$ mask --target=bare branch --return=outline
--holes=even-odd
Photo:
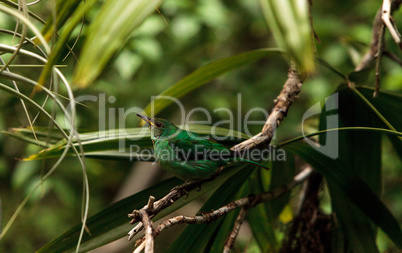
[[[393,61],[398,64],[402,67],[402,60],[396,55],[389,51],[385,50],[383,50],[383,55],[386,56]]]
[[[260,133],[245,141],[231,148],[236,151],[258,148],[264,145],[269,144],[272,138],[277,127],[280,125],[284,118],[286,116],[290,106],[297,97],[297,96],[301,90],[302,82],[304,78],[297,70],[294,66],[290,66],[288,73],[288,78],[284,85],[282,90],[279,95],[275,101],[275,105],[271,113],[265,123],[264,127]]]
[[[312,174],[313,170],[310,166],[306,166],[305,168],[294,177],[293,181],[286,185],[275,189],[273,191],[262,193],[255,195],[251,195],[247,197],[239,199],[219,208],[219,209],[207,213],[203,213],[197,216],[186,216],[180,215],[166,220],[160,224],[158,226],[154,231],[153,237],[156,238],[162,231],[172,227],[176,225],[185,223],[188,224],[198,224],[209,223],[215,220],[240,207],[246,208],[250,208],[255,206],[263,202],[272,200],[277,198],[285,194],[299,184],[305,181]],[[142,246],[146,239],[144,237],[137,240],[136,245]]]
[[[186,183],[181,186],[173,188],[170,192],[161,199],[153,203],[153,210],[148,210],[148,204],[144,206],[141,210],[146,210],[148,214],[151,219],[157,214],[161,211],[174,203],[175,201],[188,194],[188,192],[197,187],[201,182],[192,182],[190,183]],[[140,221],[133,229],[128,232],[128,240],[131,240],[137,233],[143,229],[143,225]],[[127,216],[132,219],[129,223],[133,224],[141,220],[141,217],[138,210],[133,210],[133,212]]]
[[[153,233],[152,222],[146,211],[147,210],[142,209],[139,211],[142,217],[142,223],[144,224],[145,230],[145,253],[153,253],[154,251],[154,237]]]
[[[154,205],[153,207],[155,199],[155,198],[154,196],[150,196],[148,201],[147,208],[151,213],[154,209]]]
[[[385,24],[381,24],[381,26],[379,34],[378,50],[377,54],[375,70],[375,90],[373,94],[374,97],[377,97],[379,93],[380,85],[380,75],[382,58],[382,54],[384,46]]]
[[[145,247],[145,238],[141,243],[133,252],[134,253],[140,253]]]
[[[239,213],[234,225],[233,229],[229,235],[225,243],[225,246],[223,252],[226,253],[230,253],[231,250],[233,246],[237,236],[240,230],[240,228],[244,220],[246,213],[246,209],[244,206],[242,209],[241,207],[240,213]]]
[[[391,1],[393,0],[383,0],[382,11],[381,19],[387,27],[392,37],[398,46],[402,49],[401,36],[394,24],[393,20],[391,16],[392,8],[392,3],[394,2],[400,6],[401,2],[400,0]]]
[[[364,69],[369,68],[373,63],[376,58],[378,50],[379,50],[378,45],[383,46],[383,43],[379,43],[381,36],[381,28],[384,23],[383,22],[383,10],[384,6],[383,6],[378,10],[373,22],[372,37],[370,44],[370,47],[368,51],[363,57],[359,64],[356,66],[355,71],[360,71]],[[389,14],[393,12],[394,10],[398,9],[402,1],[400,0],[396,0],[391,2],[391,4]],[[384,0],[384,4],[386,0]]]

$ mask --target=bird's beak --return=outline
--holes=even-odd
[[[154,125],[150,117],[145,116],[140,114],[136,114],[136,115],[145,121],[151,125],[149,126],[153,126]]]

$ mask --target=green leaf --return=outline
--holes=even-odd
[[[343,132],[339,132],[339,143],[331,143],[331,137],[326,140],[325,136],[320,136],[320,143],[323,145],[332,145],[332,149],[339,149],[339,155],[337,159],[342,163],[347,165],[348,173],[355,175],[361,179],[378,195],[381,188],[381,135],[377,133],[371,133],[364,131]],[[332,184],[330,180],[327,180],[332,202],[333,210],[336,214],[337,220],[339,224],[339,231],[337,231],[337,237],[338,241],[333,240],[333,247],[340,248],[347,246],[354,252],[378,252],[376,244],[376,228],[368,217],[364,215],[356,206],[354,206],[352,201],[346,198],[344,193],[336,184]],[[374,113],[349,89],[342,89],[339,93],[339,105],[338,112],[340,121],[339,127],[352,127],[359,126],[378,127],[380,122]],[[324,107],[320,123],[320,130],[327,129],[327,122],[330,122],[333,117],[333,111],[328,110]],[[345,236],[344,240],[341,235]]]
[[[295,172],[295,162],[294,158],[292,154],[283,150],[276,150],[276,152],[283,151],[285,160],[273,160],[272,165],[271,179],[269,186],[269,191],[276,189],[293,181],[293,179]],[[268,202],[266,204],[270,211],[269,215],[270,215],[272,220],[276,220],[282,211],[285,206],[289,201],[290,197],[290,192],[278,198]],[[265,173],[269,171],[261,171],[261,173]]]
[[[357,84],[362,84],[367,83],[367,82],[369,78],[370,72],[371,74],[372,67],[368,68],[366,68],[358,71],[354,71],[348,74],[348,79],[353,82]]]
[[[275,234],[273,221],[271,213],[269,209],[268,203],[262,203],[249,209],[247,213],[247,221],[248,221],[254,236],[262,252],[270,252],[278,249],[279,245]],[[258,170],[254,174],[252,185],[252,190],[254,194],[256,194],[267,191],[269,187],[271,176],[270,172],[266,171]],[[263,181],[266,182],[267,180],[268,187],[264,190]]]
[[[176,178],[171,178],[156,185],[117,202],[101,211],[88,219],[86,224],[92,235],[85,233],[81,245],[80,252],[86,252],[111,242],[127,235],[128,231],[135,225],[130,225],[127,216],[134,209],[140,209],[146,204],[150,195],[155,196],[157,200],[162,197],[170,191],[174,186],[180,185],[182,181]],[[245,165],[227,166],[220,175],[213,180],[203,183],[201,191],[193,190],[189,192],[189,197],[179,199],[172,205],[165,209],[155,216],[153,220],[156,221],[169,214],[202,195],[220,186],[229,178],[243,170],[246,172]],[[76,247],[81,227],[81,223],[77,225],[41,248],[37,253],[46,252],[74,252]]]
[[[271,252],[278,248],[279,244],[276,237],[273,224],[272,225],[272,220],[268,216],[268,211],[265,204],[261,204],[249,209],[247,213],[247,220],[249,223],[254,236],[260,248],[261,252]]]
[[[296,154],[304,160],[309,163],[320,173],[325,177],[330,188],[339,191],[364,213],[368,217],[387,234],[390,239],[400,248],[402,248],[402,232],[398,221],[365,182],[354,174],[347,165],[338,160],[334,160],[310,146],[304,143],[293,143],[285,147],[286,149]],[[366,247],[369,242],[364,242],[360,247]],[[363,231],[356,231],[355,237],[359,235]],[[350,221],[354,221],[355,217],[349,217]],[[349,209],[349,206],[343,206],[343,208]],[[362,251],[366,253],[370,251]]]
[[[175,84],[160,94],[149,104],[145,107],[143,114],[155,116],[173,102],[171,99],[165,99],[162,97],[171,97],[177,99],[187,94],[197,88],[210,81],[231,70],[236,69],[265,57],[282,53],[282,51],[277,49],[259,49],[256,50],[229,57],[214,61],[198,69]],[[143,126],[144,122],[141,123]]]
[[[80,144],[76,141],[72,142],[75,146],[82,145],[85,153],[94,158],[143,160],[148,161],[149,153],[143,150],[152,150],[152,142],[150,138],[150,134],[147,128],[130,128],[128,129],[116,129],[112,130],[91,132],[80,134]],[[242,133],[228,129],[203,125],[183,125],[178,127],[206,136],[212,135],[219,137],[226,137],[228,138],[220,143],[225,145],[234,145],[248,138],[248,136]],[[39,152],[24,160],[33,160],[57,157],[62,153],[67,143],[64,139],[56,142],[59,135],[53,134],[49,137],[54,144],[48,148]],[[13,129],[5,133],[9,135],[30,143],[37,144],[32,133],[23,128]],[[46,145],[43,140],[46,136],[43,130],[36,133],[39,135],[40,145]],[[74,155],[73,151],[69,151],[68,155]]]
[[[55,25],[57,25],[56,30],[60,30],[66,22],[74,13],[79,5],[82,1],[80,0],[71,0],[67,1],[63,0],[58,0],[56,3],[56,22],[53,21],[53,15],[50,15],[49,18],[46,23],[42,30],[42,34],[43,34],[47,41],[49,41],[52,35],[55,31]]]
[[[74,83],[80,87],[85,87],[95,80],[115,53],[122,47],[135,29],[141,24],[146,17],[156,10],[156,8],[164,1],[160,0],[139,1],[125,0],[109,0],[104,3],[99,13],[88,28],[88,32],[78,64],[75,70],[74,79]]]
[[[402,117],[400,117],[400,108],[402,108],[402,97],[399,93],[387,92],[381,90],[379,94],[375,99],[373,96],[374,88],[362,86],[361,87],[357,87],[357,89],[361,94],[377,111],[377,118],[379,113],[382,118],[379,119],[384,122],[382,124],[378,124],[385,128],[395,129],[402,132]],[[394,136],[388,133],[388,137],[393,145],[395,150],[402,160],[402,140],[401,136]]]
[[[280,0],[260,0],[260,5],[261,3],[263,13],[274,37],[276,42],[280,48],[284,49],[291,58],[295,60],[295,61],[302,70],[308,73],[314,72],[315,67],[314,62],[314,57],[312,35],[310,28],[310,25],[308,17],[308,5],[307,1],[293,0],[286,1]]]
[[[49,78],[54,66],[59,58],[63,49],[65,48],[66,44],[77,24],[81,21],[85,14],[87,12],[91,9],[96,0],[87,0],[80,6],[74,11],[70,18],[68,23],[65,26],[63,31],[60,35],[59,39],[58,39],[54,48],[48,58],[48,60],[39,78],[38,83],[40,85],[34,88],[39,91],[41,85],[43,86]]]
[[[180,184],[180,179],[172,178],[162,182],[157,185],[140,192],[117,202],[91,217],[87,221],[87,226],[91,233],[90,237],[87,233],[85,233],[80,250],[85,251],[95,248],[122,237],[126,233],[131,229],[131,225],[128,222],[127,214],[132,212],[133,209],[140,209],[146,204],[150,195],[154,195],[157,199],[162,197],[172,188],[176,185]],[[81,223],[77,225],[56,239],[47,244],[37,251],[39,252],[73,252],[76,246],[81,227]]]

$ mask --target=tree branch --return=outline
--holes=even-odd
[[[149,203],[139,210],[145,210],[151,219],[157,214],[161,211],[173,204],[175,201],[188,194],[188,192],[196,188],[201,182],[192,182],[190,183],[186,183],[179,187],[174,188],[166,195],[161,199],[157,201],[152,203],[152,210],[149,210]],[[139,222],[133,229],[129,231],[128,236],[128,240],[131,240],[137,233],[143,229],[143,223]],[[131,219],[130,224],[133,224],[141,220],[141,216],[138,210],[133,210],[133,212],[127,216]]]
[[[154,243],[154,238],[153,233],[152,222],[146,211],[146,210],[143,209],[139,211],[142,217],[142,223],[144,224],[145,230],[145,253],[153,253]]]
[[[383,22],[383,6],[378,10],[373,22],[372,34],[372,38],[370,44],[370,48],[362,58],[362,59],[358,65],[356,66],[355,71],[360,71],[364,69],[368,68],[373,65],[375,58],[376,60],[378,49],[379,51],[378,45],[383,46],[383,44],[380,44],[381,32],[381,28],[384,23]],[[397,10],[400,6],[402,1],[400,0],[395,0],[391,2],[390,11],[391,14],[394,10]]]
[[[229,235],[225,243],[225,246],[223,252],[226,253],[230,253],[231,250],[233,246],[237,236],[240,230],[240,228],[244,220],[246,213],[246,209],[245,207],[241,208],[241,209],[235,222],[234,225],[233,229]]]
[[[215,220],[240,207],[248,209],[257,205],[263,202],[272,200],[277,198],[285,194],[299,184],[305,181],[312,174],[313,170],[310,166],[306,166],[305,168],[294,177],[293,181],[286,185],[275,189],[269,192],[266,192],[255,195],[250,195],[250,196],[239,199],[219,208],[219,209],[206,213],[202,213],[202,215],[194,216],[186,216],[180,215],[166,220],[160,224],[158,226],[154,231],[153,237],[155,238],[163,231],[176,225],[185,223],[188,224],[198,224],[209,223]],[[137,247],[142,247],[146,240],[144,236],[136,242]]]
[[[297,97],[297,96],[301,90],[302,82],[304,80],[304,76],[300,75],[296,68],[294,66],[290,66],[288,73],[288,78],[285,83],[282,90],[279,95],[275,101],[275,105],[271,113],[266,121],[262,130],[260,133],[245,141],[233,147],[232,146],[232,150],[237,151],[258,148],[260,148],[265,145],[269,144],[273,137],[276,128],[280,125],[284,118],[286,116],[290,106]]]
[[[391,14],[393,7],[392,5],[400,5],[402,1],[400,0],[383,0],[382,11],[381,19],[387,27],[392,37],[398,46],[402,49],[401,36],[394,24]]]

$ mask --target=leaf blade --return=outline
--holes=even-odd
[[[196,70],[160,94],[144,108],[143,114],[155,116],[174,101],[166,99],[162,100],[159,98],[170,97],[177,99],[181,97],[206,83],[229,71],[240,67],[270,55],[276,55],[282,53],[282,51],[278,49],[260,49],[251,51],[233,56],[214,61]]]

